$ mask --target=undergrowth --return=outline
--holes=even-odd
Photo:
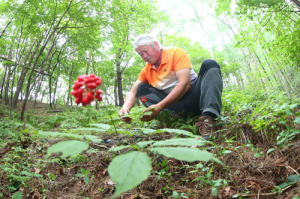
[[[62,195],[68,198],[110,198],[119,196],[137,198],[207,198],[211,197],[222,198],[246,198],[250,197],[275,198],[291,198],[295,199],[300,196],[298,182],[300,169],[299,156],[300,146],[299,142],[300,126],[300,100],[296,97],[289,99],[282,93],[274,93],[270,95],[261,94],[253,95],[246,91],[236,91],[223,94],[223,107],[221,115],[217,122],[217,132],[218,138],[212,142],[204,142],[198,135],[196,123],[199,117],[190,116],[184,117],[180,115],[173,117],[167,112],[160,115],[158,119],[150,122],[143,122],[138,119],[144,107],[134,107],[130,114],[134,118],[130,124],[121,122],[117,114],[120,108],[112,106],[102,106],[97,110],[93,107],[67,107],[59,111],[49,109],[45,112],[32,109],[26,114],[26,123],[18,121],[19,113],[12,113],[13,119],[9,120],[7,108],[1,105],[0,114],[0,128],[1,132],[0,153],[0,176],[2,180],[0,186],[0,197],[7,198],[23,198],[21,196],[41,198],[56,198]],[[123,177],[125,170],[130,173],[131,178]]]

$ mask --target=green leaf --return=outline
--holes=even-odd
[[[83,139],[85,138],[90,140],[96,143],[100,143],[102,140],[102,139],[96,136],[92,135],[79,135],[66,133],[54,132],[47,132],[41,131],[37,134],[43,136],[54,136],[52,137],[64,136],[76,138]]]
[[[79,154],[83,151],[88,149],[89,145],[87,142],[72,140],[68,141],[63,141],[55,144],[48,148],[46,158],[48,158],[51,154],[52,153],[57,153],[61,152],[62,154],[62,158],[69,156],[73,156]]]
[[[12,196],[12,199],[22,199],[23,195],[23,192],[20,191],[16,193]]]
[[[99,129],[97,128],[79,128],[75,129],[69,129],[72,131],[99,131]]]
[[[294,175],[288,176],[287,181],[284,183],[277,186],[280,187],[282,189],[290,185],[297,183],[299,180],[300,182],[300,175],[296,175],[298,174]]]
[[[117,129],[117,131],[118,133],[127,134],[130,136],[134,135],[134,134],[130,132],[123,129]]]
[[[87,184],[89,184],[90,179],[86,176],[84,178],[84,182]]]
[[[152,134],[156,132],[157,130],[150,129],[144,128],[140,128],[141,131],[145,134]]]
[[[161,154],[167,157],[175,158],[176,159],[191,162],[198,161],[202,161],[207,162],[211,160],[222,164],[222,162],[213,156],[215,155],[205,150],[200,150],[196,148],[175,147],[165,147],[167,148],[160,147],[162,148],[157,148],[149,149],[153,152]]]
[[[76,177],[85,177],[85,175],[80,173],[75,174]]]
[[[115,147],[109,149],[108,151],[111,152],[119,151],[126,148],[130,148],[132,146],[130,145],[122,146],[124,145]]]
[[[170,139],[162,141],[158,141],[153,144],[153,146],[161,146],[174,145],[191,146],[202,146],[206,144],[207,142],[202,140],[198,140],[190,138],[180,138],[178,139]]]
[[[269,150],[268,148],[267,154],[268,154],[275,150],[274,148],[270,148]]]
[[[112,127],[110,125],[106,124],[88,124],[91,126],[95,126],[101,130],[106,131],[110,129]]]
[[[300,118],[295,118],[294,122],[298,124],[300,124]]]
[[[174,129],[164,128],[166,129],[160,129],[155,131],[155,133],[166,132],[178,134],[185,135],[192,137],[203,138],[200,136],[194,135],[190,132],[184,130]]]
[[[233,152],[229,150],[225,150],[221,152],[223,153],[221,154],[228,154]]]
[[[144,148],[145,147],[149,144],[153,143],[155,141],[143,141],[136,143],[140,148]]]
[[[262,153],[258,153],[254,154],[254,157],[258,157],[256,158],[261,157],[262,157]]]
[[[152,168],[151,164],[151,160],[149,156],[147,154],[140,152],[135,151],[133,152],[129,152],[125,154],[118,156],[112,160],[108,167],[108,172],[114,182],[116,182],[116,190],[113,196],[113,198],[114,198],[128,190],[129,190],[140,184],[140,183],[148,178],[151,173]]]
[[[120,117],[123,118],[132,117],[128,114],[124,114]]]

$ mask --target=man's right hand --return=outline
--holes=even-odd
[[[132,118],[128,116],[129,117],[125,117],[123,116],[129,114],[129,109],[125,107],[121,107],[123,108],[119,111],[119,115],[121,118],[121,120],[128,123],[131,122]]]

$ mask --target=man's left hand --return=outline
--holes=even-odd
[[[147,108],[143,111],[143,113],[148,112],[152,112],[151,114],[147,114],[143,115],[144,116],[139,119],[142,121],[150,121],[156,118],[158,115],[163,109],[159,104],[156,104],[152,105]]]

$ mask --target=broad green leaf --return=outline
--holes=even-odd
[[[167,148],[159,147],[161,148],[157,148],[149,149],[153,152],[161,154],[167,157],[175,158],[176,159],[191,162],[198,161],[202,161],[207,162],[211,160],[222,164],[222,162],[213,156],[215,155],[205,150],[200,150],[196,148],[175,147],[165,147]]]
[[[76,177],[85,177],[85,175],[80,173],[75,174]]]
[[[62,158],[69,156],[73,156],[79,154],[83,151],[88,149],[89,145],[87,142],[81,141],[72,140],[68,141],[63,141],[55,144],[48,148],[46,158],[48,158],[51,154],[52,153],[57,153],[61,152],[62,154]]]
[[[99,131],[99,129],[97,128],[79,128],[75,129],[69,129],[72,131]]]
[[[284,183],[277,186],[281,188],[282,188],[282,189],[290,185],[297,183],[299,180],[300,182],[300,175],[296,175],[298,174],[294,175],[288,176],[287,181]]]
[[[221,154],[228,154],[233,152],[229,150],[225,150],[221,152],[223,153]]]
[[[177,139],[170,139],[162,141],[158,141],[153,144],[153,146],[162,146],[173,145],[190,146],[202,146],[206,144],[207,142],[203,140],[198,140],[191,138],[179,138]]]
[[[123,129],[117,129],[117,131],[118,133],[127,134],[130,136],[134,135],[134,134],[130,132]]]
[[[300,124],[300,118],[295,118],[294,122],[298,124]]]
[[[89,124],[90,126],[94,126],[100,129],[101,130],[106,131],[110,129],[112,127],[110,125],[106,124]]]
[[[143,181],[147,179],[151,173],[152,168],[151,164],[151,160],[149,156],[142,152],[133,151],[135,152],[129,152],[125,154],[118,156],[112,160],[108,167],[108,172],[113,181],[116,183],[116,190],[113,196],[113,198],[114,198],[123,193],[133,188],[138,185]]]
[[[84,178],[84,182],[87,184],[89,184],[90,179],[86,176]]]
[[[268,154],[275,150],[274,148],[270,148],[269,150],[268,148],[267,154]]]
[[[150,129],[144,128],[140,128],[141,131],[145,134],[152,134],[156,132],[157,130]]]
[[[16,193],[12,196],[12,199],[22,199],[23,195],[23,192],[20,191]]]
[[[253,157],[262,157],[262,153],[257,153],[253,155],[255,156]]]
[[[143,141],[136,143],[140,148],[144,148],[145,147],[149,144],[153,143],[155,141]]]
[[[31,176],[31,173],[27,171],[22,171],[21,174],[24,175]]]
[[[119,146],[108,149],[110,150],[107,151],[112,152],[119,151],[126,148],[130,148],[131,146],[132,145],[127,145],[125,146]]]
[[[155,131],[155,133],[166,132],[178,134],[184,135],[192,137],[196,137],[203,138],[200,136],[194,135],[190,132],[184,130],[174,129],[164,128],[166,129],[160,129]]]
[[[120,117],[122,118],[131,117],[129,114],[124,114]]]
[[[293,104],[289,106],[289,110],[290,108],[291,110],[297,107],[299,105],[297,104]]]
[[[92,135],[79,135],[66,133],[54,132],[47,132],[41,131],[37,134],[43,136],[54,136],[52,137],[64,136],[76,138],[83,139],[85,138],[97,143],[99,143],[103,140],[102,139],[96,136]]]

